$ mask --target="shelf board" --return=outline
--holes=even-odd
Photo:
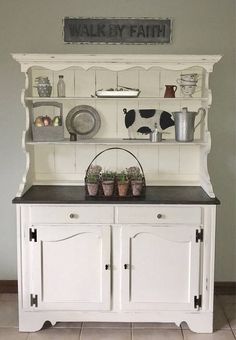
[[[123,100],[127,101],[140,100],[146,101],[144,100],[163,101],[168,101],[172,102],[177,101],[190,101],[188,100],[195,101],[200,101],[198,100],[206,101],[210,98],[206,97],[177,97],[173,98],[155,97],[133,97],[129,98],[123,97],[112,97],[108,98],[102,97],[104,98],[98,97],[48,97],[28,97],[28,96],[24,98],[27,101],[57,101],[78,100],[93,100],[97,101],[106,100],[118,100],[123,101]]]
[[[161,142],[157,142],[153,143],[148,140],[150,139],[117,139],[93,138],[91,139],[80,139],[76,141],[70,141],[69,139],[65,139],[61,141],[49,142],[41,142],[29,141],[25,143],[28,145],[45,145],[49,144],[62,145],[84,145],[82,144],[91,145],[144,145],[148,145],[152,146],[159,145],[204,145],[208,144],[206,143],[201,140],[196,140],[193,142],[176,142],[176,141],[172,139],[168,139],[164,140]]]

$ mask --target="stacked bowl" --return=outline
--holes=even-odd
[[[197,73],[191,73],[187,74],[181,74],[179,79],[177,79],[177,83],[180,85],[181,89],[181,91],[184,97],[193,97],[191,96],[195,93],[199,76]]]

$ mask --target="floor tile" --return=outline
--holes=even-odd
[[[17,302],[13,300],[14,301],[8,300],[10,301],[0,301],[0,327],[18,327],[18,306]]]
[[[231,330],[220,330],[210,334],[202,334],[194,333],[188,330],[184,330],[183,332],[184,336],[184,340],[235,340],[235,339]]]
[[[82,324],[82,322],[57,322],[55,326],[53,327],[56,328],[81,328]]]
[[[32,333],[30,333],[28,338],[26,339],[29,340],[78,340],[79,338],[80,333],[80,329],[75,329],[69,328],[67,329],[51,328],[49,329],[44,329],[40,331]]]
[[[223,309],[227,319],[228,319],[229,323],[231,327],[231,328],[236,330],[236,304],[225,304],[224,306],[223,304]]]
[[[128,323],[122,322],[87,322],[83,323],[83,328],[120,328],[118,329],[122,328],[127,329],[131,328],[131,323],[127,322]]]
[[[159,329],[149,328],[151,329],[146,328],[144,329],[133,329],[133,340],[167,340],[165,339],[172,340],[181,340],[183,339],[181,330],[169,330]]]
[[[131,340],[131,329],[113,328],[109,327],[111,328],[83,328],[81,334],[81,340]]]
[[[174,323],[158,323],[150,322],[144,323],[141,322],[137,323],[133,323],[133,328],[147,328],[170,329],[181,329]]]
[[[223,304],[231,303],[235,303],[236,305],[236,295],[217,295],[217,299]]]
[[[0,294],[0,301],[17,301],[18,299],[18,295],[16,294]]]
[[[20,333],[17,328],[0,328],[0,340],[27,340],[28,336],[28,333]]]
[[[229,329],[230,329],[230,326],[228,321],[225,315],[225,313],[220,305],[218,305],[214,308],[213,321],[213,326],[214,330]]]

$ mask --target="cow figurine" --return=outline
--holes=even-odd
[[[128,130],[129,138],[131,138],[131,134],[139,133],[147,135],[151,133],[154,129],[156,123],[158,131],[164,130],[174,125],[175,124],[171,114],[165,111],[153,109],[132,109],[128,111],[124,107],[123,111],[125,115],[125,125]]]

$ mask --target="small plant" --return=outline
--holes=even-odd
[[[101,173],[101,177],[102,181],[114,181],[116,174],[114,171],[106,170],[105,170]]]
[[[128,172],[131,183],[131,187],[133,196],[140,196],[142,192],[143,188],[143,177],[140,171],[140,168],[136,166],[133,166],[127,169],[127,174]]]
[[[116,175],[117,181],[120,183],[125,183],[129,180],[128,176],[127,171],[124,170],[122,171]]]
[[[129,179],[127,173],[128,172],[124,170],[117,174],[116,179],[117,177],[118,192],[119,196],[124,197],[127,195],[129,186]]]
[[[100,175],[102,168],[101,166],[97,165],[91,165],[88,170],[86,178],[87,183],[97,183],[99,181]]]
[[[141,181],[143,177],[140,171],[140,168],[136,166],[132,166],[127,169],[127,173],[128,177],[130,180]]]
[[[99,176],[94,174],[88,174],[86,179],[87,183],[98,183],[99,180]]]
[[[115,177],[116,173],[112,171],[108,170],[104,170],[101,174],[102,184],[103,191],[105,196],[112,196],[114,191],[114,187]]]

